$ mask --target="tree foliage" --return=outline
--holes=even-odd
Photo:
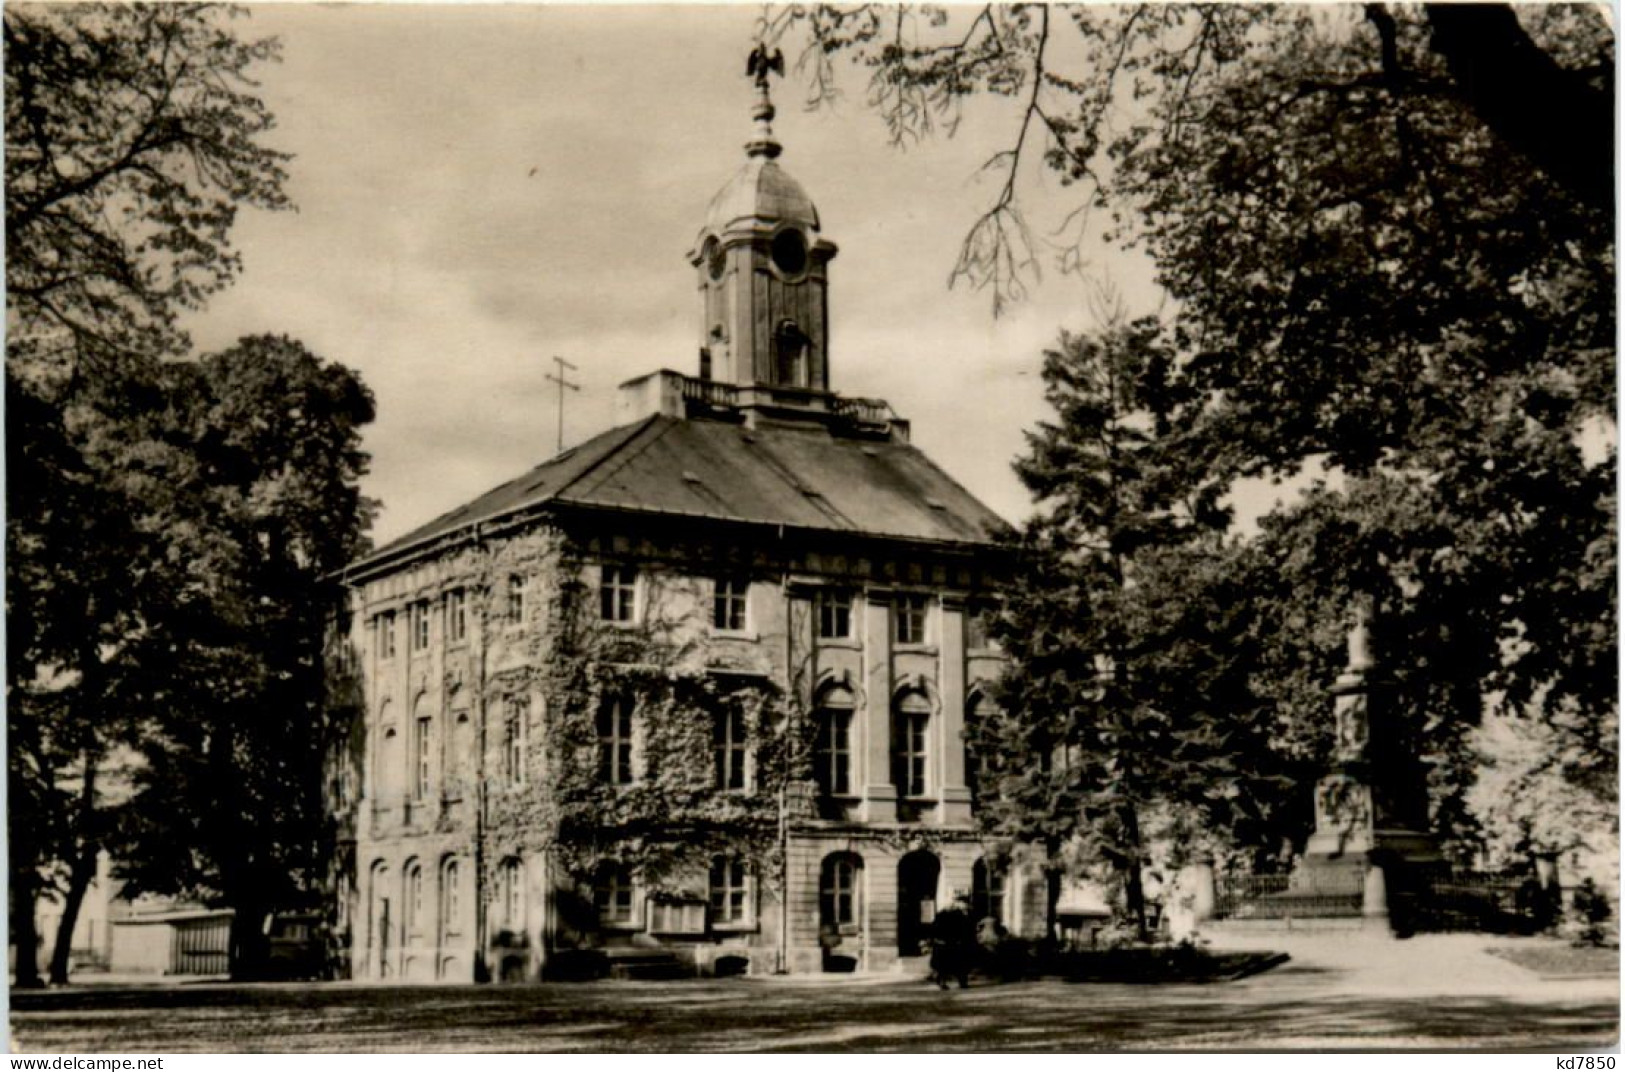
[[[177,319],[231,280],[239,266],[229,233],[240,208],[285,209],[283,155],[263,144],[273,120],[255,93],[252,69],[276,57],[275,42],[243,40],[233,32],[238,9],[191,4],[18,4],[5,9],[7,321],[6,325],[8,729],[17,761],[8,771],[10,871],[19,986],[36,982],[32,907],[42,886],[64,896],[54,977],[66,979],[67,947],[79,900],[110,833],[104,791],[121,752],[146,738],[173,676],[154,656],[152,622],[173,613],[167,601],[200,599],[202,584],[165,530],[142,526],[148,492],[169,493],[151,474],[166,464],[167,443],[149,438],[169,402],[165,360],[183,356],[188,345]]]
[[[368,463],[358,438],[374,412],[371,395],[350,370],[318,358],[287,338],[260,336],[197,362],[166,365],[168,403],[124,470],[144,482],[137,525],[165,537],[164,557],[147,564],[165,590],[153,601],[132,660],[149,676],[129,699],[150,709],[131,798],[121,810],[121,873],[129,891],[198,897],[236,908],[237,971],[255,971],[260,923],[271,908],[313,901],[325,876],[328,812],[323,783],[324,764],[336,727],[329,726],[325,640],[333,611],[342,598],[336,574],[363,550],[372,506],[357,490]]]
[[[1144,253],[1168,297],[1155,386],[1165,404],[1147,430],[1145,490],[1181,486],[1220,496],[1241,479],[1324,477],[1319,487],[1260,521],[1259,531],[1220,551],[1199,540],[1162,547],[1165,519],[1090,518],[1108,492],[1087,452],[1052,444],[1057,428],[1088,437],[1099,416],[1050,390],[1055,413],[1020,470],[1037,496],[1060,504],[1037,527],[1047,572],[1031,584],[1036,623],[1068,615],[1042,609],[1072,589],[1094,592],[1101,521],[1124,521],[1134,552],[1133,616],[1083,597],[1071,600],[1148,650],[1169,641],[1159,622],[1184,620],[1172,634],[1187,663],[1149,663],[1173,712],[1181,687],[1207,689],[1190,702],[1245,735],[1270,711],[1268,775],[1312,771],[1326,749],[1326,685],[1335,674],[1348,601],[1360,590],[1380,595],[1386,658],[1439,830],[1464,845],[1485,819],[1466,800],[1478,759],[1469,737],[1490,696],[1597,755],[1597,770],[1613,770],[1605,732],[1615,709],[1614,258],[1611,184],[1613,32],[1598,12],[1578,5],[1373,5],[1328,7],[1243,5],[1001,6],[955,9],[822,6],[789,10],[764,32],[805,35],[802,62],[815,104],[837,94],[843,56],[868,70],[870,100],[900,141],[952,128],[971,99],[1009,99],[1012,137],[985,165],[1003,181],[967,235],[952,277],[991,289],[998,312],[1053,252],[1064,270],[1080,268],[1087,240]],[[1036,171],[1058,178],[1065,225],[1049,251],[1029,221]],[[1046,658],[1091,667],[1102,645],[1074,627]],[[1250,814],[1275,816],[1280,834],[1301,834],[1306,810],[1280,799]],[[1068,526],[1069,493],[1084,505],[1084,523]],[[1048,634],[1037,628],[1012,640],[1028,648]],[[1613,773],[1588,783],[1612,800]],[[1081,692],[1045,702],[1088,704]]]
[[[289,208],[283,189],[287,156],[262,144],[273,118],[254,92],[253,68],[277,57],[275,41],[239,39],[231,24],[245,13],[233,7],[179,4],[16,4],[5,10],[6,179],[8,363],[64,389],[93,371],[184,349],[176,317],[228,283],[240,265],[229,234],[240,208]]]
[[[1143,869],[1150,855],[1153,817],[1202,818],[1230,828],[1263,807],[1255,785],[1272,781],[1257,704],[1244,686],[1227,696],[1236,678],[1210,663],[1238,657],[1218,654],[1237,632],[1223,605],[1189,602],[1191,591],[1216,596],[1216,582],[1194,588],[1177,573],[1212,569],[1209,559],[1227,560],[1215,487],[1180,462],[1169,416],[1178,401],[1168,379],[1173,355],[1155,321],[1109,325],[1093,336],[1066,335],[1044,358],[1045,394],[1056,416],[1031,433],[1017,469],[1041,508],[1022,536],[1021,569],[1006,598],[1000,629],[1011,663],[998,712],[971,730],[973,747],[982,759],[977,810],[985,830],[1000,838],[1042,846],[1051,873],[1072,869],[1079,856],[1104,863],[1120,885],[1127,911],[1144,927]],[[1188,594],[1184,603],[1157,597],[1176,591]],[[1207,687],[1193,703],[1191,687]]]

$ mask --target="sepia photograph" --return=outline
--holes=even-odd
[[[123,1055],[137,1071],[185,1054],[620,1053],[1537,1054],[1582,1060],[1620,1049],[1615,9],[1594,3],[997,4],[79,3],[4,4],[7,1049],[24,1055]]]

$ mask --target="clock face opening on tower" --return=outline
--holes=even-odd
[[[790,277],[799,276],[807,267],[807,244],[804,236],[798,229],[788,228],[779,232],[772,240],[771,255],[774,266],[783,274]]]
[[[704,242],[704,253],[710,278],[714,280],[720,280],[725,273],[726,265],[726,259],[720,242],[714,237],[710,237]]]

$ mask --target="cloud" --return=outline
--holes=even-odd
[[[588,7],[512,5],[268,5],[254,8],[253,31],[281,36],[286,61],[262,72],[264,95],[280,121],[274,142],[297,155],[291,169],[298,214],[244,215],[236,233],[247,264],[240,282],[190,323],[200,346],[220,347],[244,332],[281,331],[358,370],[379,398],[379,418],[366,437],[375,462],[366,490],[386,504],[375,536],[384,541],[529,468],[553,452],[557,399],[546,379],[555,353],[578,365],[582,391],[567,398],[567,437],[576,442],[613,424],[616,384],[661,366],[694,371],[699,329],[694,277],[685,259],[710,199],[742,161],[752,94],[742,69],[758,12],[750,6]],[[885,397],[914,422],[915,439],[937,462],[1008,517],[1025,514],[1025,495],[1007,466],[1026,428],[1043,415],[1038,356],[1061,326],[1084,327],[1080,285],[1050,274],[1031,302],[993,321],[987,296],[945,285],[966,229],[996,190],[976,175],[983,160],[1012,136],[1009,101],[985,100],[968,111],[958,136],[899,151],[888,144],[883,123],[862,106],[861,72],[850,72],[844,109],[808,115],[797,106],[800,87],[782,89],[776,131],[787,148],[781,160],[818,202],[828,236],[842,247],[831,271],[832,370],[842,393]]]

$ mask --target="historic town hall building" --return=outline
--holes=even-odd
[[[581,965],[659,962],[687,971],[884,970],[918,954],[936,906],[960,891],[1015,930],[1033,910],[975,833],[963,727],[992,696],[1002,663],[985,632],[985,602],[1001,570],[993,542],[1005,524],[909,443],[909,425],[881,401],[843,397],[833,390],[827,285],[835,252],[810,198],[778,163],[764,72],[745,164],[712,201],[692,254],[702,316],[698,376],[658,370],[621,386],[622,423],[373,553],[349,570],[351,638],[364,690],[364,725],[335,779],[354,854],[338,908],[355,979],[523,979]]]

